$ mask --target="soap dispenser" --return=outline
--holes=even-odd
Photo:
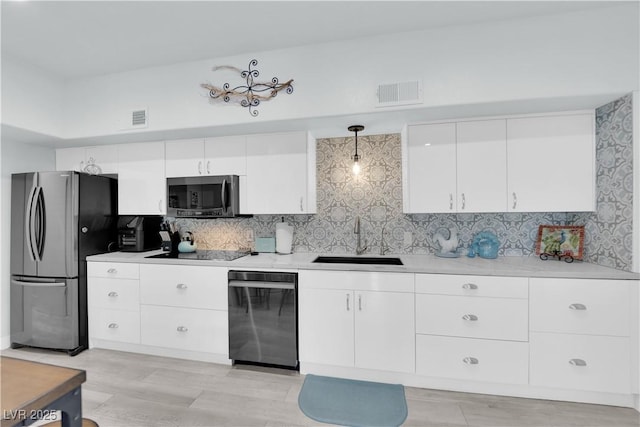
[[[291,254],[292,252],[293,231],[293,227],[284,221],[284,217],[283,216],[281,222],[276,224],[276,252],[279,254]]]

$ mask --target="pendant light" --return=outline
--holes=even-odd
[[[353,174],[358,175],[360,171],[359,159],[360,160],[358,153],[358,132],[364,130],[364,126],[360,125],[353,125],[348,127],[348,131],[355,132],[355,153],[353,157],[352,157],[354,162],[353,165]]]

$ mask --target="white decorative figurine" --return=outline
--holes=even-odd
[[[436,252],[436,255],[442,257],[447,257],[451,258],[460,256],[457,252],[458,245],[459,243],[457,235],[457,230],[452,226],[449,230],[449,238],[447,239],[439,232],[433,235],[434,240],[438,242],[440,246],[440,252]]]

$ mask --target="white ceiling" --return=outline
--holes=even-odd
[[[439,27],[569,12],[583,9],[612,6],[612,1],[319,1],[45,1],[3,1],[1,5],[1,25],[2,51],[64,78],[71,79],[191,61],[312,44]]]

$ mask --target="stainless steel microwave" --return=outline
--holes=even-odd
[[[235,175],[226,175],[224,176],[207,176],[172,178],[167,178],[167,216],[191,218],[215,218],[234,217],[239,215],[239,177]]]

